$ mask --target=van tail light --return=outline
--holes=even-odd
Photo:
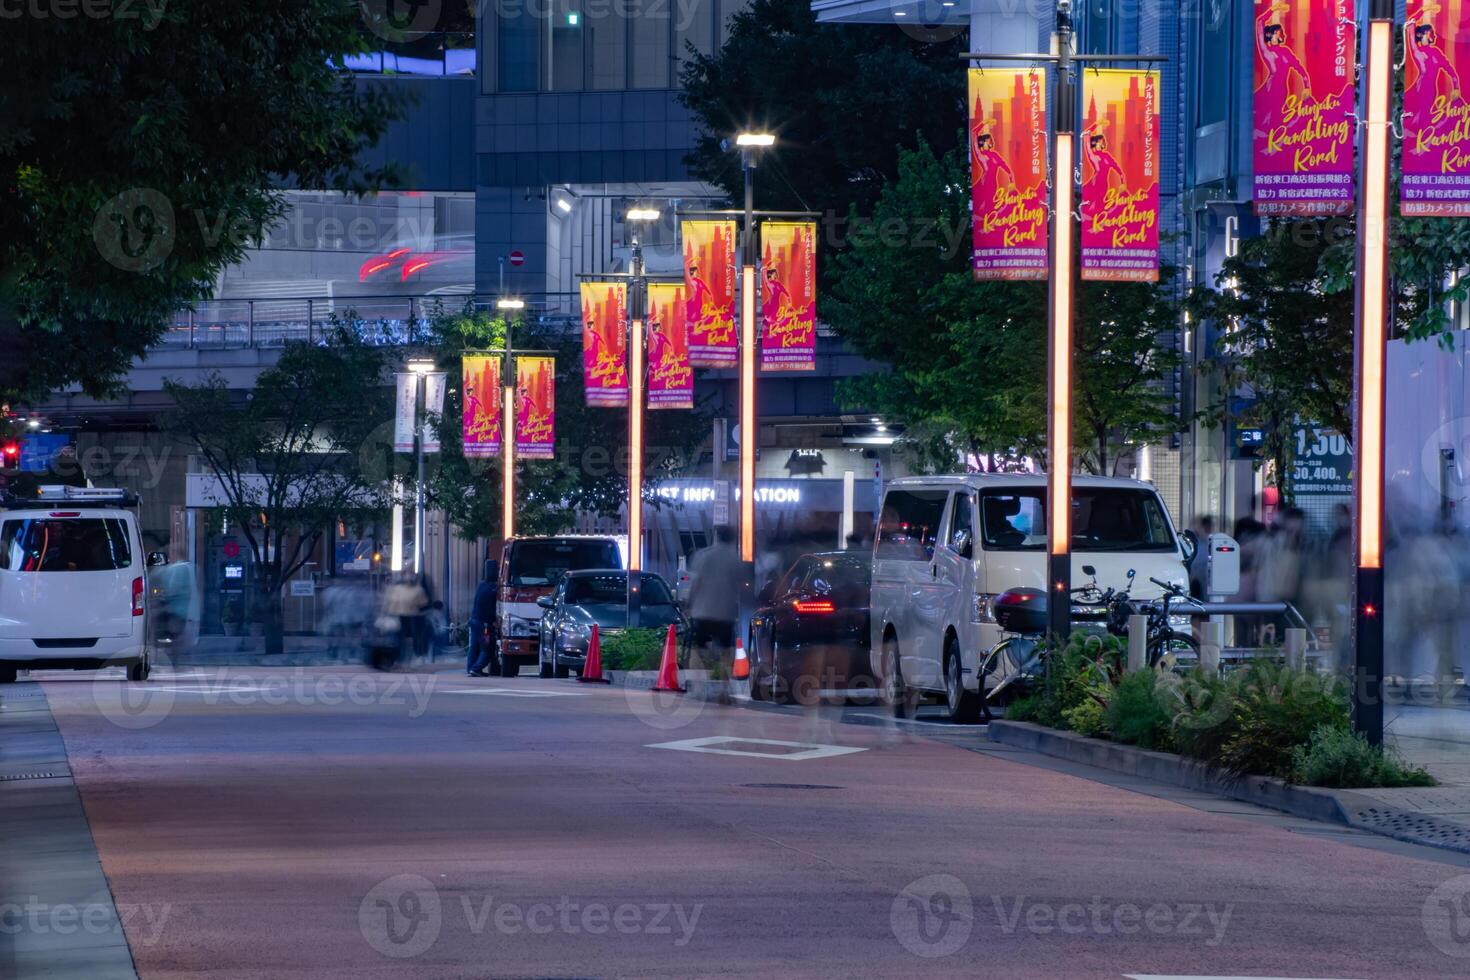
[[[835,612],[835,606],[831,599],[821,599],[793,600],[792,606],[796,612],[806,614],[830,614]]]
[[[145,606],[144,601],[144,580],[141,576],[133,580],[132,587],[132,615],[136,617],[144,615]]]

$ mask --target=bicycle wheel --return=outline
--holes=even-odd
[[[1150,639],[1147,652],[1149,668],[1156,668],[1169,655],[1187,654],[1198,660],[1199,644],[1191,634],[1169,630]]]

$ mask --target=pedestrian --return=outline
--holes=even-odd
[[[484,563],[484,573],[474,595],[469,623],[469,639],[467,657],[467,675],[475,677],[489,676],[488,669],[492,661],[495,642],[492,631],[495,620],[498,584],[498,562],[488,558]]]
[[[716,662],[723,662],[727,652],[733,648],[735,625],[738,617],[744,567],[735,548],[733,529],[723,525],[716,528],[716,543],[695,554],[691,567],[690,617],[692,622],[692,646],[702,653],[707,646],[714,646],[712,657]]]

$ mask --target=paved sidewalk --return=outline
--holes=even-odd
[[[67,760],[63,743],[39,683],[17,683],[0,687],[0,977],[24,980],[43,977],[52,980],[137,980],[133,962]]]

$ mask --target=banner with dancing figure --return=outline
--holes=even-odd
[[[492,458],[500,455],[502,434],[502,384],[501,357],[491,355],[463,355],[462,362],[463,453],[466,458]]]
[[[976,280],[1044,280],[1048,273],[1048,191],[1046,182],[1049,157],[1047,136],[1045,73],[1039,69],[974,69],[968,74],[969,136],[971,175],[972,269]]]
[[[693,369],[690,362],[689,330],[686,318],[686,286],[678,283],[653,283],[648,286],[649,309],[647,332],[647,384],[649,409],[688,409],[693,407]]]
[[[1090,70],[1084,74],[1084,123],[1080,141],[1083,159],[1083,180],[1081,200],[1081,279],[1150,282],[1158,280],[1159,217],[1160,213],[1159,180],[1161,126],[1159,110],[1160,74],[1156,71],[1130,70]]]
[[[516,360],[515,452],[519,458],[534,459],[554,459],[555,371],[554,356],[519,356]]]
[[[737,229],[735,221],[691,221],[682,222],[684,260],[685,318],[689,331],[690,365],[700,368],[733,368],[738,366],[738,339],[736,329],[736,249]]]
[[[1470,65],[1470,5],[1460,0],[1409,0],[1404,27],[1404,77],[1401,209],[1403,216],[1470,217],[1470,105],[1462,95],[1460,65]]]
[[[1356,34],[1352,0],[1255,0],[1253,129],[1254,205],[1255,214],[1309,216],[1351,213],[1353,203],[1354,171]]]
[[[582,318],[583,360],[586,405],[594,407],[625,407],[628,403],[627,352],[625,330],[628,291],[626,283],[582,282],[580,290]]]
[[[760,370],[774,372],[815,370],[816,336],[815,302],[816,298],[816,224],[812,222],[786,222],[768,221],[761,224],[762,265]]]

